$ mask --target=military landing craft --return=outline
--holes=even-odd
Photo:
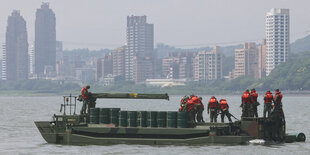
[[[305,134],[301,133],[297,134],[287,134],[284,117],[279,119],[276,115],[266,118],[243,118],[232,123],[201,123],[197,124],[193,127],[189,125],[188,115],[186,112],[168,111],[123,111],[118,108],[91,108],[87,114],[80,115],[76,113],[76,103],[79,97],[78,96],[64,96],[64,102],[61,106],[62,115],[53,115],[53,121],[37,121],[35,123],[42,136],[48,143],[74,145],[102,145],[119,144],[123,143],[128,144],[166,145],[187,144],[193,145],[194,144],[244,144],[255,139],[269,140],[281,142],[302,142],[306,139]],[[97,98],[112,98],[135,99],[164,99],[169,100],[168,94],[146,94],[124,93],[94,93],[90,94],[91,102],[95,102]]]

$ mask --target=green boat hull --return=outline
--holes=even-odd
[[[99,124],[97,125],[82,126],[78,127],[73,127],[69,129],[61,131],[56,129],[48,122],[35,122],[35,123],[46,142],[51,143],[57,144],[76,145],[98,145],[121,144],[132,144],[155,145],[176,145],[180,144],[187,145],[218,144],[244,144],[255,137],[251,136],[227,135],[220,136],[214,135],[210,135],[210,130],[208,130],[208,126],[200,126],[200,130],[199,128],[143,128],[109,127],[105,127]]]

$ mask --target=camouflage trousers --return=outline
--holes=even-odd
[[[83,99],[83,104],[80,112],[81,116],[82,114],[86,114],[86,111],[89,101],[88,99]]]
[[[202,106],[200,105],[201,106],[197,106],[197,110],[196,117],[197,122],[204,122],[203,117],[203,112],[204,110]]]
[[[248,103],[244,103],[242,106],[242,117],[253,117],[253,108],[252,104]]]
[[[271,108],[271,103],[266,103],[264,104],[264,108],[263,115],[265,119],[266,117],[266,113],[268,112],[267,118],[268,117],[270,117],[272,106]]]
[[[225,110],[227,111],[222,111],[221,114],[221,122],[224,123],[224,117],[227,116],[227,117],[230,123],[231,121],[232,123],[231,117],[229,116],[231,116],[229,112],[230,111]]]
[[[217,110],[213,109],[210,109],[210,121],[211,123],[215,122],[216,124],[217,120],[217,116],[218,114]]]

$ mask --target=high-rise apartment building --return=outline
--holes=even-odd
[[[31,44],[29,46],[29,52],[28,50],[29,54],[28,52],[29,56],[29,70],[30,78],[34,73],[34,67],[35,67],[34,63],[35,57],[34,59],[35,55],[34,50],[34,46],[35,45]]]
[[[102,80],[110,74],[111,76],[113,73],[113,61],[112,54],[110,53],[108,53],[102,58],[97,59],[96,70],[96,76],[95,80],[98,81]]]
[[[290,27],[289,20],[290,22],[289,15],[289,9],[282,9],[273,8],[271,11],[266,14],[266,75],[268,76],[273,69],[277,66],[283,62],[286,62],[288,59],[290,48],[290,41],[289,37]]]
[[[254,78],[258,78],[258,51],[255,43],[244,43],[244,47],[241,49],[235,49],[235,63],[234,74],[234,78],[236,78],[240,76],[249,75],[253,76]]]
[[[35,73],[39,75],[41,75],[48,70],[52,71],[55,70],[56,66],[56,18],[54,12],[49,8],[49,4],[47,3],[42,3],[41,8],[37,9],[36,13],[35,28]]]
[[[19,11],[14,10],[11,15],[11,16],[8,17],[8,23],[6,33],[6,41],[4,53],[5,61],[4,60],[5,74],[5,79],[8,80],[23,80],[28,79],[28,46],[27,33],[26,22],[22,16],[21,16]]]
[[[1,80],[6,80],[6,48],[5,50],[6,46],[4,43],[2,46],[2,63],[1,64],[2,68],[1,72],[2,72],[1,76]]]
[[[124,80],[125,74],[125,51],[126,47],[121,47],[123,48],[119,48],[115,49],[112,53],[113,63],[113,76],[119,79],[120,79]]]
[[[259,79],[265,77],[266,75],[266,39],[264,39],[261,45],[258,46],[258,77]]]
[[[147,16],[127,16],[127,47],[125,55],[125,79],[137,82],[144,82],[147,78],[151,78],[153,73],[154,57],[154,43],[153,24],[147,24]]]
[[[195,57],[193,63],[194,61],[194,80],[197,81],[203,81],[207,82],[216,80],[221,79],[222,79],[223,75],[222,70],[222,54],[220,51],[220,47],[216,46],[211,50],[213,51],[206,51],[198,52],[198,53]]]

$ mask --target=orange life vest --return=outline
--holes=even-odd
[[[267,92],[265,96],[266,97],[265,101],[265,105],[267,103],[272,103],[273,97],[272,93],[271,92]]]
[[[191,99],[193,103],[198,104],[199,102],[199,98],[195,96],[191,98]]]
[[[258,94],[257,95],[256,91],[251,91],[251,95],[254,102],[257,102]]]
[[[281,92],[276,92],[275,97],[274,95],[274,99],[277,99],[276,101],[276,103],[281,103],[283,95],[282,96]],[[276,97],[278,95],[280,96],[277,98]]]
[[[251,103],[250,94],[249,92],[244,92],[243,96],[242,97],[242,103]]]
[[[82,96],[84,99],[88,99],[89,98],[88,91],[86,88],[87,87],[83,87],[81,91]],[[87,94],[84,93],[85,89],[87,93]]]
[[[218,107],[217,103],[218,103],[216,98],[210,98],[209,103],[209,108],[214,109]]]
[[[220,109],[223,111],[227,111],[229,108],[226,100],[224,99],[220,101]]]

